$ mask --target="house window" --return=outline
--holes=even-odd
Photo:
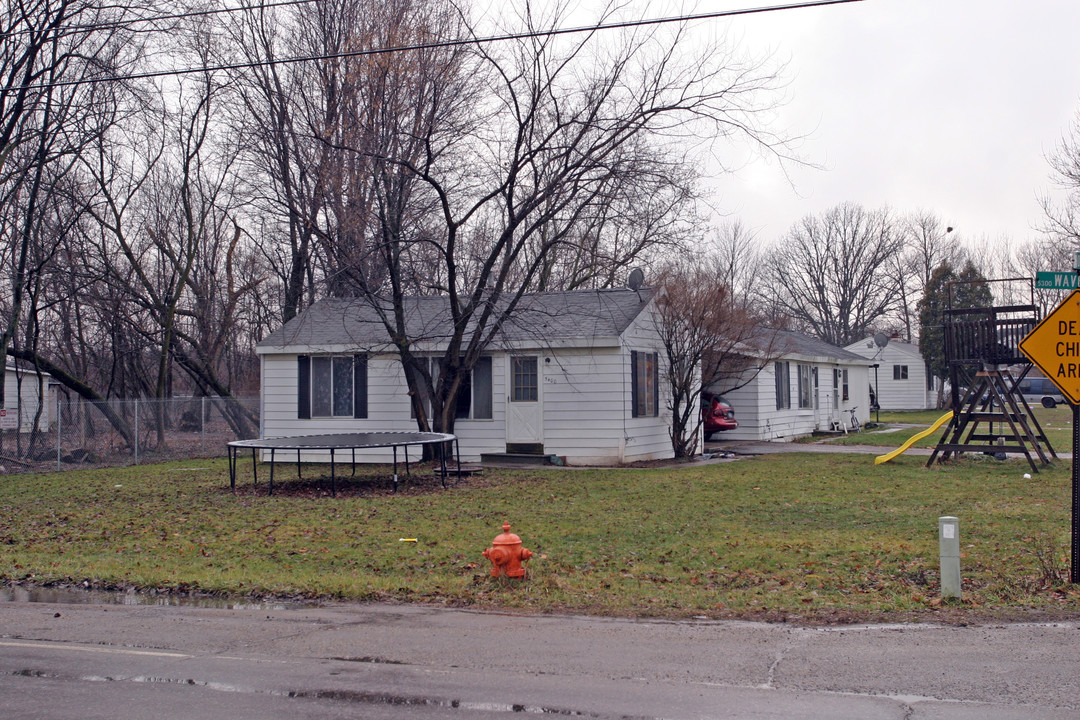
[[[492,398],[493,393],[492,382],[492,359],[489,355],[479,358],[470,375],[466,376],[458,394],[455,415],[455,419],[492,419]]]
[[[632,417],[659,416],[658,399],[658,353],[651,353],[631,351]]]
[[[329,418],[344,417],[367,418],[367,357],[363,355],[326,355],[312,356],[300,355],[298,359],[297,393],[299,418]]]
[[[455,419],[491,419],[493,406],[492,397],[493,390],[492,379],[492,357],[483,355],[477,362],[471,373],[464,378],[456,400]],[[439,358],[428,358],[429,368],[433,384],[437,383],[439,375]],[[420,389],[424,405],[430,416],[432,409],[425,387]],[[415,409],[410,404],[411,417],[415,418]]]
[[[492,358],[488,356],[480,357],[473,369],[471,386],[472,394],[472,411],[471,418],[476,419],[493,419],[493,383]]]
[[[812,366],[799,364],[797,367],[798,379],[798,394],[799,408],[811,408],[813,404],[813,377]]]
[[[931,371],[930,366],[928,362],[925,363],[926,387],[927,391],[931,391],[934,390],[934,376]]]
[[[842,400],[849,400],[849,384],[848,369],[844,368],[841,372],[842,386]]]
[[[776,406],[777,410],[790,408],[791,404],[790,395],[790,387],[789,366],[789,362],[776,362],[774,366],[776,401]]]
[[[536,356],[511,356],[512,401],[517,402],[538,402],[538,369]]]
[[[893,380],[908,380],[908,365],[893,365]]]

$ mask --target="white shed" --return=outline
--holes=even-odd
[[[0,429],[17,429],[21,432],[27,433],[33,430],[37,419],[37,429],[42,432],[47,431],[53,422],[56,406],[55,381],[53,377],[21,362],[13,363],[6,364],[4,388],[4,405],[0,420]]]
[[[893,336],[884,346],[880,346],[873,336],[850,344],[846,349],[869,360],[879,367],[871,370],[870,381],[872,387],[876,384],[879,406],[884,410],[923,410],[936,408],[941,381],[930,373],[917,345],[902,342]]]
[[[837,422],[848,423],[852,407],[861,423],[866,422],[870,414],[869,380],[871,363],[862,357],[804,334],[788,331],[778,331],[773,345],[776,357],[742,387],[726,391],[721,388],[709,388],[715,392],[721,392],[734,409],[739,428],[718,433],[716,439],[778,441],[788,441],[821,430],[829,430]]]
[[[670,435],[671,418],[661,364],[665,356],[654,323],[650,289],[528,294],[473,371],[467,393],[459,399],[455,430],[463,459],[476,462],[482,455],[518,451],[563,457],[569,464],[611,464],[673,457]],[[373,307],[362,299],[323,299],[270,335],[256,346],[261,359],[261,437],[273,437],[364,431],[416,431],[402,366]],[[416,353],[439,357],[446,346],[445,329],[449,325],[448,302],[444,296],[407,298],[409,332]],[[386,462],[389,450],[370,450],[357,460]]]

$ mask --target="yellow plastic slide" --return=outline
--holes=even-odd
[[[929,428],[914,435],[910,438],[899,448],[888,453],[875,458],[875,464],[881,464],[891,460],[908,450],[917,441],[930,435],[936,431],[953,417],[953,410],[949,412],[937,419]]]

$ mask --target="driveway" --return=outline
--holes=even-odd
[[[733,453],[737,455],[754,455],[799,452],[832,453],[848,453],[881,455],[893,450],[894,446],[870,445],[841,445],[831,443],[827,440],[804,442],[771,442],[744,440],[725,440],[721,438],[705,442],[705,453]],[[932,453],[932,448],[911,448],[904,454],[928,456]]]

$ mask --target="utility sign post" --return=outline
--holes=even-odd
[[[1019,342],[1019,349],[1059,388],[1070,403],[1072,410],[1073,462],[1072,467],[1072,538],[1070,578],[1073,583],[1080,583],[1080,468],[1077,463],[1080,459],[1080,289],[1075,289],[1026,336]]]

